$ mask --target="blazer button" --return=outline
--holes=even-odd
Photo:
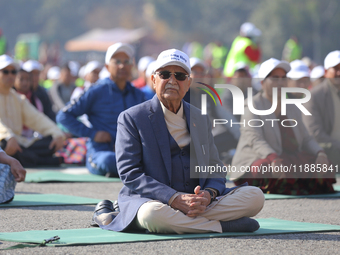
[[[188,186],[189,186],[189,182],[186,182],[185,185]]]
[[[181,154],[182,154],[183,157],[185,154],[185,152],[183,150]]]

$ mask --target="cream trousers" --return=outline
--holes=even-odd
[[[259,213],[263,207],[264,203],[264,196],[262,192],[259,188],[251,186],[243,186],[232,191],[218,200],[213,202],[210,206],[208,206],[205,212],[199,216],[195,217],[189,217],[180,211],[174,209],[167,205],[155,200],[150,201],[142,205],[138,211],[136,219],[136,223],[139,228],[147,230],[154,233],[175,233],[179,234],[190,233],[222,232],[220,221],[228,221],[238,219],[242,217],[252,217]]]

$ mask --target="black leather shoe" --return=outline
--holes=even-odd
[[[114,212],[115,210],[113,204],[110,200],[104,200],[100,202],[96,205],[92,218],[91,223],[90,225],[94,227],[99,227],[97,223],[94,220],[95,217],[101,215],[99,214]]]

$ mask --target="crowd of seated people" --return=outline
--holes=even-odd
[[[73,61],[64,64],[61,68],[54,66],[47,70],[38,61],[28,60],[19,65],[7,55],[1,55],[1,72],[2,78],[0,94],[3,106],[0,112],[0,145],[7,154],[17,159],[25,167],[48,165],[59,165],[63,163],[84,163],[91,173],[111,177],[117,177],[115,145],[118,115],[123,111],[133,106],[153,98],[155,93],[151,78],[154,73],[155,59],[149,56],[142,57],[138,64],[139,78],[132,81],[134,50],[130,45],[118,43],[111,46],[106,52],[105,65],[97,61],[90,61],[81,68]],[[245,100],[244,115],[234,115],[234,95],[229,89],[218,90],[222,104],[214,104],[209,98],[208,103],[208,114],[213,125],[214,119],[228,120],[230,124],[214,125],[212,131],[219,154],[225,164],[235,166],[288,165],[315,164],[320,163],[335,166],[339,164],[340,140],[338,133],[340,120],[337,110],[340,106],[338,94],[339,62],[339,51],[333,51],[326,57],[324,66],[317,66],[312,70],[301,60],[295,60],[290,63],[278,62],[277,67],[271,69],[265,66],[276,61],[271,59],[261,64],[256,73],[254,68],[250,69],[246,62],[235,62],[232,74],[224,81],[237,87],[242,91]],[[267,178],[259,178],[254,172],[230,175],[237,185],[246,181],[251,185],[260,187],[264,192],[304,194],[333,192],[334,178],[284,178],[284,175]],[[286,117],[280,113],[280,88],[278,92],[278,108],[271,116],[252,115],[248,106],[248,96],[253,103],[255,109],[269,109],[272,101],[269,89],[274,87],[301,88],[310,90],[312,97],[305,105],[311,115],[301,114],[301,111],[290,107]],[[192,81],[191,88],[183,99],[200,109],[202,92],[200,82],[210,84],[216,82],[216,70],[212,71],[208,63],[193,56],[190,60]],[[248,118],[258,119],[273,118],[281,121],[289,116],[298,121],[297,127],[289,128],[267,122],[261,127],[250,127],[241,123]],[[305,95],[299,92],[286,94],[288,99],[303,99]],[[47,74],[48,82],[40,80],[42,72]],[[260,80],[261,88],[253,86],[256,79]],[[285,81],[274,82],[277,77]],[[271,70],[263,77],[264,70]],[[231,121],[236,124],[230,126]]]
[[[305,119],[314,118],[315,112],[312,105],[308,107],[313,117],[301,113],[300,109],[293,104],[287,104],[285,114],[281,108],[281,100],[288,95],[281,96],[283,88],[288,86],[308,88],[309,78],[307,66],[297,60],[290,63],[271,58],[261,64],[258,74],[263,89],[253,98],[252,107],[257,110],[271,110],[274,100],[277,104],[275,111],[262,115],[253,113],[247,101],[245,101],[245,113],[241,120],[247,123],[252,120],[261,120],[262,125],[247,125],[241,126],[241,135],[232,164],[240,171],[229,174],[235,184],[247,183],[259,187],[263,192],[268,193],[303,195],[309,194],[330,193],[335,192],[332,185],[336,182],[334,172],[325,171],[318,174],[312,174],[305,170],[315,166],[330,167],[331,163],[336,163],[328,158],[327,153],[309,133],[306,126],[310,129],[311,125],[303,121],[302,114]],[[281,169],[285,166],[296,168],[303,167],[302,173],[296,175],[283,171],[269,171],[264,173],[261,169]],[[288,97],[298,97],[295,93]],[[247,167],[249,171],[241,171]]]

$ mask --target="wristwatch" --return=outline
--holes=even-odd
[[[210,189],[205,189],[205,191],[208,191],[211,197],[211,200],[209,204],[211,204],[214,200],[215,202],[215,196],[214,192]]]

